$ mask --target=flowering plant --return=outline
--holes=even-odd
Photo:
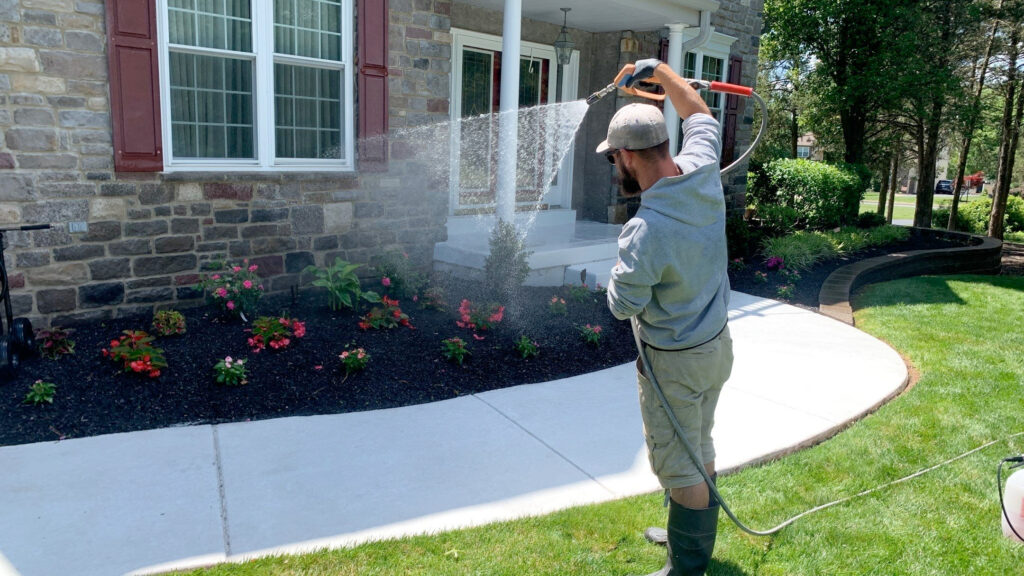
[[[523,359],[537,356],[539,353],[539,346],[537,342],[532,340],[525,335],[521,335],[518,340],[514,344],[515,350],[520,354]]]
[[[409,328],[414,329],[410,322],[408,315],[401,310],[398,300],[392,299],[387,296],[380,297],[380,306],[376,306],[370,310],[367,314],[362,317],[358,325],[363,330],[372,329],[389,329],[401,325]]]
[[[346,375],[365,369],[371,357],[362,347],[351,350],[347,348],[338,355],[345,369]]]
[[[728,265],[728,269],[732,271],[740,271],[745,269],[746,265],[742,258],[736,258],[729,261]]]
[[[251,330],[252,335],[247,342],[256,354],[268,346],[273,349],[278,350],[288,347],[291,343],[293,338],[303,338],[306,331],[304,323],[295,318],[262,316],[256,319]]]
[[[598,346],[600,342],[602,333],[602,326],[587,324],[579,329],[585,341],[594,346]]]
[[[798,270],[785,268],[780,270],[781,275],[787,283],[794,283],[802,278]]]
[[[145,374],[151,378],[158,378],[161,373],[161,368],[165,368],[167,364],[163,354],[163,350],[152,345],[154,338],[143,331],[126,330],[120,338],[110,342],[110,349],[102,349],[102,355],[116,362],[122,362],[123,371]]]
[[[244,385],[248,383],[247,376],[246,359],[241,359],[235,360],[228,356],[218,362],[214,368],[217,383],[232,386]]]
[[[556,315],[563,316],[567,314],[567,310],[566,303],[564,299],[557,296],[553,296],[549,303],[549,310],[551,314]]]
[[[570,300],[579,303],[584,303],[592,300],[592,294],[587,284],[585,283],[578,285],[571,285],[568,287]]]
[[[502,322],[505,307],[497,304],[490,304],[485,311],[476,307],[467,299],[463,299],[458,310],[460,318],[456,323],[460,328],[468,328],[475,331],[484,331],[492,329],[496,324]]]
[[[466,345],[466,342],[457,337],[442,340],[442,355],[447,359],[462,365],[465,357],[471,355]]]
[[[207,292],[207,301],[222,310],[234,315],[241,317],[243,321],[247,321],[246,314],[251,314],[255,309],[256,304],[262,296],[264,288],[256,274],[257,265],[250,265],[247,259],[242,264],[224,268],[222,272],[216,273],[202,280],[198,287]]]
[[[754,278],[756,282],[763,283],[768,283],[768,276],[765,272],[761,271],[754,271]]]
[[[163,310],[155,313],[152,323],[153,332],[158,336],[183,335],[186,331],[186,325],[184,316],[179,312],[175,310]]]
[[[792,299],[794,295],[795,287],[793,284],[784,284],[777,287],[776,295],[781,299],[787,300]]]
[[[444,298],[444,289],[441,287],[436,287],[432,286],[425,289],[422,298],[414,297],[414,301],[418,301],[422,309],[423,308],[428,308],[436,310],[443,310],[446,305]]]
[[[56,385],[50,382],[45,382],[42,380],[37,380],[31,385],[30,390],[23,401],[24,404],[30,404],[39,405],[48,403],[52,404],[55,393]]]
[[[780,270],[785,267],[785,263],[783,257],[773,256],[765,261],[766,265],[769,270]]]
[[[39,330],[35,335],[41,354],[45,357],[56,361],[62,355],[74,354],[75,341],[69,338],[73,330],[69,329],[63,329],[55,326],[49,330]]]

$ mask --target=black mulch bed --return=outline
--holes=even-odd
[[[597,292],[583,302],[573,301],[567,288],[523,288],[517,301],[507,304],[505,319],[479,341],[455,323],[461,298],[484,303],[473,284],[449,280],[444,283],[447,310],[422,309],[411,301],[401,303],[416,329],[398,327],[388,331],[360,330],[354,311],[330,311],[322,294],[309,291],[263,299],[259,312],[270,316],[284,312],[307,323],[307,335],[287,350],[248,352],[246,325],[220,316],[208,307],[186,309],[187,335],[159,339],[169,365],[156,380],[125,373],[99,352],[126,329],[149,330],[150,318],[119,319],[75,327],[76,353],[54,361],[38,358],[24,360],[17,378],[0,384],[0,446],[192,424],[232,422],[290,416],[354,412],[430,402],[520,384],[546,381],[599,370],[633,360],[636,354],[628,322],[615,321]],[[849,258],[821,264],[801,274],[790,304],[815,309],[821,284],[831,271],[854,260]],[[729,271],[733,289],[774,299],[780,280],[772,271],[766,284],[754,280],[754,272],[767,270],[760,258],[753,258],[743,269]],[[249,384],[231,388],[213,383],[213,364],[226,356],[248,358]],[[373,356],[366,370],[346,377],[338,355],[347,345],[363,347]],[[57,384],[53,405],[31,406],[22,403],[30,385],[38,379]],[[440,342],[455,335],[468,342],[471,354],[462,366],[443,359]],[[856,259],[890,252],[942,246],[942,242],[917,240],[857,254]],[[540,355],[524,361],[512,346],[523,333],[539,343]],[[602,326],[602,342],[596,347],[586,343],[577,327],[587,324]],[[566,299],[568,315],[553,315],[547,306],[554,295]]]

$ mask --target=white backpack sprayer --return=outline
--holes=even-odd
[[[706,471],[702,459],[687,439],[654,374],[639,335],[638,320],[633,316],[631,324],[635,342],[645,375],[649,380],[677,435],[696,468],[701,474],[711,493],[734,524],[743,531],[755,536],[766,536],[775,534],[802,517],[855,499],[912,479],[966,457],[999,442],[1024,435],[1022,431],[1002,439],[989,442],[938,464],[885,484],[804,511],[767,530],[754,530],[743,524],[732,511],[717,489],[715,482]],[[1001,475],[1003,464],[1010,463],[1010,469],[1024,468],[1024,455],[1003,458],[997,470],[997,486],[1000,502],[1002,531],[1006,536],[1024,544],[1024,470],[1019,470],[1008,478],[1004,497]],[[742,155],[719,172],[723,175],[731,171],[747,158],[761,141],[767,126],[767,108],[763,99],[751,88],[727,83],[692,79],[682,79],[696,90],[705,89],[710,91],[754,98],[761,110],[761,121],[759,130],[752,143]],[[586,100],[587,105],[592,105],[608,94],[618,89],[630,95],[660,102],[665,100],[665,95],[626,86],[630,79],[624,67],[612,83],[590,95]],[[665,531],[659,528],[652,528],[644,535],[654,543],[664,544],[667,538]],[[649,84],[657,84],[657,79],[649,78],[643,81]]]

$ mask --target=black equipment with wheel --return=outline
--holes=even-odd
[[[15,376],[20,366],[20,359],[38,353],[31,323],[27,318],[14,318],[11,300],[10,288],[4,255],[4,232],[38,230],[51,228],[49,224],[37,224],[17,227],[0,229],[0,281],[2,285],[0,292],[0,298],[3,302],[5,315],[0,321],[0,377],[9,379]]]

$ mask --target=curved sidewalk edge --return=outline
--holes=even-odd
[[[1002,241],[994,238],[935,229],[911,228],[911,234],[932,237],[963,240],[968,238],[973,244],[968,246],[942,249],[910,251],[865,259],[837,269],[825,280],[819,293],[819,309],[822,314],[853,326],[854,318],[850,298],[854,290],[869,283],[928,274],[998,274],[1001,266]]]
[[[25,575],[63,574],[70,565],[81,576],[156,572],[272,554],[291,553],[485,524],[660,490],[647,462],[632,363],[559,381],[513,387],[436,403],[380,411],[177,428],[0,448],[0,556]],[[734,292],[729,312],[737,362],[720,400],[715,431],[719,470],[735,470],[828,437],[904,388],[908,373],[899,355],[885,344],[849,326],[806,310]]]

